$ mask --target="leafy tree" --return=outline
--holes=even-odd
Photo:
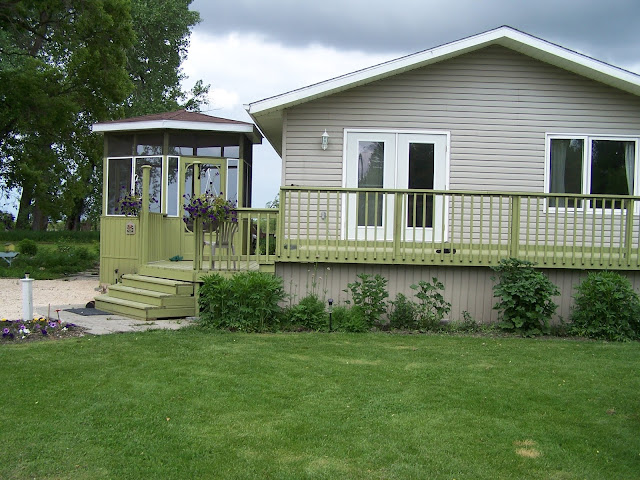
[[[7,0],[0,3],[0,172],[4,189],[20,188],[22,193],[17,221],[18,228],[44,229],[49,220],[67,219],[67,228],[77,228],[81,217],[93,211],[97,216],[100,204],[102,143],[100,136],[90,134],[90,126],[98,121],[163,111],[178,108],[182,101],[187,108],[197,109],[205,100],[208,89],[200,81],[188,95],[179,89],[183,76],[180,66],[186,55],[190,27],[199,21],[199,14],[188,10],[191,0],[159,0],[152,2],[141,0]]]
[[[26,215],[31,210],[35,228],[42,228],[60,196],[54,189],[64,183],[65,173],[73,169],[74,140],[89,133],[88,126],[91,122],[108,117],[114,105],[122,101],[132,87],[126,69],[126,50],[134,42],[128,0],[88,0],[81,2],[66,0],[8,0],[0,3],[0,121],[0,169],[7,188],[22,187],[22,196],[17,223],[21,228],[27,224]]]
[[[136,36],[136,40],[127,53],[127,69],[134,87],[124,104],[124,113],[126,117],[150,114],[184,108],[197,111],[205,100],[209,89],[199,80],[189,93],[182,92],[180,82],[186,77],[181,70],[181,64],[186,58],[189,45],[190,28],[200,22],[200,14],[188,9],[193,0],[131,0],[131,13]]]

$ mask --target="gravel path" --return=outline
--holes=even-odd
[[[47,314],[48,306],[52,305],[67,307],[80,304],[84,305],[98,295],[99,281],[98,276],[82,275],[56,280],[33,280],[33,297],[34,313]],[[22,286],[19,279],[12,279],[0,278],[0,318],[17,319],[22,316]]]

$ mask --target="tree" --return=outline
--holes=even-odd
[[[110,117],[114,105],[122,102],[132,88],[126,69],[126,51],[134,41],[128,0],[87,0],[80,2],[65,0],[9,0],[0,3],[0,168],[5,188],[20,187],[22,191],[17,227],[28,226],[27,214],[32,213],[34,229],[42,228],[61,196],[53,187],[62,185],[66,177],[65,173],[75,168],[74,159],[69,153],[75,151],[75,141],[88,133],[89,123]]]
[[[90,134],[90,125],[99,121],[176,109],[181,105],[197,110],[205,100],[209,89],[199,81],[189,95],[181,90],[180,83],[184,76],[180,69],[188,48],[190,28],[199,21],[199,14],[188,10],[192,0],[83,0],[6,0],[0,3],[0,172],[5,188],[20,188],[22,192],[17,222],[18,228],[44,229],[49,219],[66,219],[68,228],[78,228],[81,218],[100,210],[102,142],[99,136]]]
[[[189,94],[183,92],[180,83],[185,77],[181,70],[182,63],[186,58],[189,45],[190,29],[200,21],[199,13],[188,9],[193,0],[156,0],[152,2],[145,0],[131,0],[131,12],[137,40],[130,48],[127,55],[127,67],[134,89],[125,101],[124,113],[126,117],[150,114],[173,110],[181,107],[196,111],[205,100],[209,87],[203,85],[202,81],[197,82]]]

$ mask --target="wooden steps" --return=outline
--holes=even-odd
[[[196,302],[193,283],[143,275],[127,274],[122,276],[122,283],[111,285],[106,295],[96,297],[96,308],[112,313],[145,320],[164,318],[179,318],[196,315]]]

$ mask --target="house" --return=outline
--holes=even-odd
[[[306,284],[316,283],[338,302],[344,298],[343,288],[361,272],[383,274],[389,281],[391,297],[418,281],[436,276],[446,285],[445,297],[453,303],[451,318],[459,318],[464,310],[482,321],[494,320],[491,268],[502,258],[514,257],[535,262],[562,291],[559,315],[568,316],[573,286],[591,269],[620,270],[640,287],[639,229],[640,225],[640,76],[507,27],[500,28],[256,102],[245,107],[257,126],[282,157],[282,182],[276,232],[264,230],[274,224],[273,212],[240,207],[242,250],[233,256],[247,269],[273,268],[293,295],[304,296]],[[274,254],[255,247],[254,237],[275,240]],[[194,259],[192,281],[197,282],[205,257]]]

